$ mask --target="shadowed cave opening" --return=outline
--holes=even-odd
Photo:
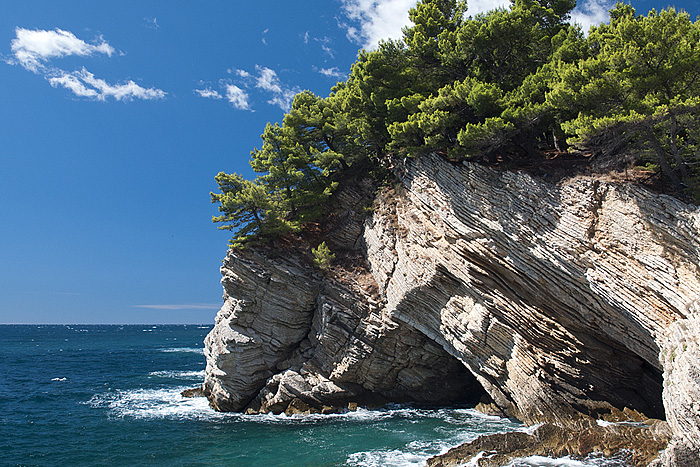
[[[402,403],[408,402],[416,404],[435,406],[464,405],[474,406],[488,397],[487,393],[480,383],[461,361],[451,355],[435,342],[424,336],[424,341],[418,346],[408,349],[405,353],[408,359],[400,370],[394,375],[385,375],[384,383],[378,392],[390,401]]]

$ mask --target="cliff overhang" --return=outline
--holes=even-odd
[[[375,199],[371,214],[365,208],[375,189],[370,183],[344,187],[337,192],[339,210],[323,236],[334,251],[362,256],[365,268],[323,274],[313,268],[300,249],[276,255],[271,250],[230,251],[222,267],[225,302],[206,341],[207,370],[203,389],[215,409],[241,411],[331,411],[358,403],[379,404],[385,401],[449,402],[484,399],[495,410],[529,424],[547,422],[563,427],[581,420],[637,414],[667,420],[674,440],[662,461],[671,466],[688,453],[700,453],[700,412],[695,405],[700,398],[697,301],[700,296],[700,210],[677,200],[630,185],[611,183],[583,176],[551,184],[521,172],[496,171],[476,164],[453,164],[435,155],[398,162],[394,169],[400,184]]]

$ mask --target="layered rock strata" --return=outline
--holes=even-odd
[[[515,459],[533,456],[543,456],[559,458],[569,456],[580,458],[599,455],[614,456],[620,461],[635,466],[646,466],[658,456],[659,451],[665,448],[670,438],[670,432],[666,423],[657,420],[648,423],[620,424],[606,423],[600,424],[590,420],[582,420],[565,426],[546,424],[539,426],[530,433],[518,431],[479,437],[473,441],[450,449],[447,453],[427,459],[427,467],[457,467],[469,462],[477,467],[497,467],[509,464]]]
[[[700,466],[700,301],[689,304],[687,318],[675,322],[668,327],[663,341],[660,359],[664,368],[664,383],[663,398],[668,422],[675,436],[671,444],[654,466],[659,467],[684,466]]]
[[[318,274],[298,253],[274,258],[262,251],[230,252],[222,267],[225,303],[206,342],[207,368],[203,390],[216,409],[257,411],[326,410],[353,402],[408,401],[441,402],[480,398],[485,391],[495,408],[526,423],[551,422],[564,426],[587,416],[600,417],[627,407],[656,418],[668,417],[679,455],[697,448],[698,408],[687,401],[698,400],[698,320],[692,304],[700,297],[700,210],[666,196],[653,194],[637,187],[581,177],[552,185],[521,172],[500,172],[473,164],[452,164],[436,156],[401,162],[394,168],[401,185],[375,200],[373,213],[362,223],[362,196],[344,195],[360,202],[354,209],[347,209],[328,237],[332,250],[353,250],[366,260],[367,269],[349,274]]]

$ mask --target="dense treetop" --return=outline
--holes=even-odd
[[[338,83],[326,99],[306,91],[298,94],[280,126],[268,124],[262,135],[263,147],[252,151],[251,167],[260,175],[252,182],[237,174],[219,173],[216,178],[221,192],[210,195],[223,214],[213,219],[221,228],[235,231],[232,246],[268,239],[288,231],[299,231],[306,223],[316,221],[341,178],[351,172],[379,173],[389,157],[417,157],[433,151],[451,158],[490,162],[498,160],[537,162],[546,151],[570,151],[619,164],[643,164],[660,171],[678,196],[698,199],[700,180],[700,24],[672,8],[639,16],[631,6],[619,3],[610,11],[610,24],[592,28],[586,38],[578,26],[566,23],[575,0],[512,0],[511,7],[469,17],[466,2],[455,0],[421,0],[409,13],[414,26],[404,28],[402,40],[382,42],[376,51],[361,51],[347,81]]]

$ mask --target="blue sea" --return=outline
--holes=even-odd
[[[238,466],[243,467],[422,466],[427,458],[483,434],[526,429],[515,421],[482,415],[467,407],[427,408],[393,406],[371,411],[362,409],[347,414],[304,416],[223,414],[210,409],[205,398],[186,399],[180,395],[182,390],[198,386],[204,378],[203,339],[212,327],[191,325],[41,325],[0,325],[0,466]],[[513,466],[556,466],[577,467],[625,465],[621,462],[595,458],[581,460],[532,458],[514,461]]]

